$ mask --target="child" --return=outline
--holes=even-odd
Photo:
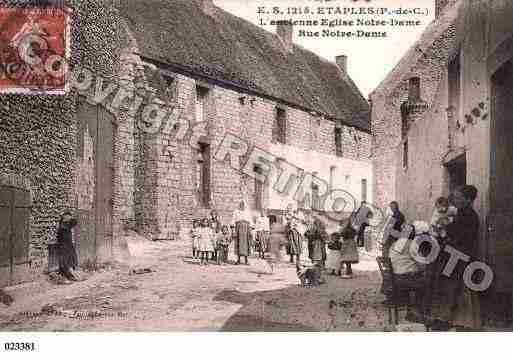
[[[256,232],[255,239],[255,249],[257,253],[259,253],[260,258],[265,259],[265,253],[269,252],[269,248],[270,244],[269,245],[270,228],[269,219],[266,215],[264,211],[262,210],[259,217],[258,216],[256,220],[255,231]]]
[[[439,197],[435,203],[435,210],[432,216],[431,223],[431,235],[435,238],[439,240],[444,240],[447,236],[446,228],[448,224],[452,223],[457,213],[457,209],[449,204],[448,198],[443,197]]]
[[[219,265],[227,263],[228,255],[228,250],[231,240],[231,236],[228,226],[223,225],[221,229],[221,233],[217,235],[216,245],[217,255],[217,264]]]
[[[342,238],[341,255],[341,262],[345,265],[346,269],[346,273],[341,277],[347,279],[351,279],[353,274],[351,265],[359,262],[359,256],[355,239],[357,233],[355,229],[349,224],[341,233]]]
[[[192,244],[192,249],[193,259],[195,259],[199,257],[198,243],[199,239],[199,221],[195,218],[192,222],[192,227],[190,231],[190,235]]]
[[[214,236],[213,231],[210,225],[210,222],[208,218],[204,218],[202,221],[202,225],[199,232],[199,237],[200,263],[202,265],[208,265],[209,253],[213,253],[214,249]]]
[[[326,269],[330,270],[332,275],[341,275],[341,246],[342,244],[340,230],[331,234],[330,239],[328,243],[328,249],[327,256]]]

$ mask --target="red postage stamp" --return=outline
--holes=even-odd
[[[70,46],[70,11],[64,8],[40,7],[19,8],[15,7],[0,7],[0,93],[49,94],[62,94],[67,91],[68,65]]]

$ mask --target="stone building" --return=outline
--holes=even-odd
[[[110,259],[113,248],[113,218],[119,215],[115,200],[116,182],[122,175],[125,164],[121,159],[123,149],[121,145],[125,125],[103,120],[111,117],[98,106],[86,107],[84,99],[74,90],[65,95],[38,95],[0,94],[0,212],[0,286],[29,279],[43,271],[47,260],[47,244],[55,240],[55,229],[60,214],[67,209],[72,209],[77,215],[81,224],[76,233],[78,250],[82,262]],[[94,69],[95,73],[113,81],[117,80],[121,65],[122,50],[129,45],[129,41],[116,10],[100,1],[69,1],[67,5],[74,10],[71,15],[72,29],[70,36],[70,67],[86,67]],[[41,6],[43,2],[19,1],[4,1],[5,6],[20,7]]]
[[[475,207],[481,219],[480,255],[491,267],[495,276],[491,289],[483,294],[503,318],[504,311],[511,312],[511,292],[513,285],[513,274],[511,203],[512,188],[510,184],[511,160],[510,128],[508,121],[511,114],[512,65],[513,51],[511,47],[513,28],[509,19],[513,13],[513,6],[508,2],[476,1],[437,1],[437,16],[398,64],[371,95],[375,188],[375,201],[385,207],[390,200],[398,200],[408,220],[429,220],[437,197],[448,196],[451,190],[462,184],[473,184],[479,191]]]
[[[308,172],[315,172],[333,187],[339,187],[355,194],[355,200],[372,197],[371,139],[369,105],[346,73],[346,56],[337,57],[336,65],[292,43],[292,28],[285,26],[278,29],[277,35],[265,31],[216,7],[211,0],[183,1],[179,0],[135,1],[88,0],[65,2],[72,11],[69,64],[73,72],[70,91],[64,95],[0,94],[0,275],[0,286],[29,279],[43,270],[47,261],[47,245],[55,240],[55,231],[59,215],[65,210],[72,210],[78,218],[75,236],[80,264],[94,264],[115,259],[124,233],[129,228],[155,239],[176,239],[193,218],[205,215],[214,207],[227,222],[238,202],[244,198],[255,208],[284,209],[281,201],[273,201],[270,188],[215,159],[215,152],[228,132]],[[12,0],[7,5],[22,7],[33,3]],[[317,152],[325,166],[309,163],[314,157]],[[290,153],[300,153],[300,157],[290,158]]]
[[[153,214],[142,221],[153,238],[173,238],[179,231],[177,227],[188,228],[193,218],[205,215],[214,207],[226,222],[241,199],[245,199],[253,209],[270,208],[276,215],[285,209],[287,200],[280,200],[270,187],[261,185],[250,176],[243,176],[224,162],[215,160],[213,155],[228,132],[310,173],[314,172],[332,185],[351,192],[361,201],[362,194],[371,200],[372,170],[370,159],[371,142],[368,104],[347,73],[347,56],[340,56],[334,64],[293,43],[293,27],[285,24],[279,26],[276,34],[268,32],[215,6],[212,0],[192,1],[142,1],[121,5],[120,10],[135,37],[138,48],[134,53],[148,69],[148,76],[153,76],[156,87],[176,107],[184,110],[189,123],[207,122],[206,129],[198,144],[175,140],[178,130],[166,125],[167,131],[161,131],[150,140],[155,170],[145,182],[152,187],[152,198],[146,198],[144,206]]]

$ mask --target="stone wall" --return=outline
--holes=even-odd
[[[420,219],[427,220],[437,196],[448,193],[443,180],[444,171],[443,160],[449,149],[447,111],[448,106],[447,71],[447,64],[456,54],[457,40],[455,36],[455,26],[451,26],[427,49],[423,50],[424,54],[407,73],[401,74],[402,78],[393,89],[382,91],[378,90],[371,96],[372,106],[373,158],[375,183],[374,194],[376,205],[385,208],[390,201],[397,200],[408,216],[408,220]],[[411,75],[420,77],[421,98],[429,105],[429,110],[422,114],[412,125],[408,133],[408,168],[403,168],[403,147],[401,105],[408,97],[408,82]]]
[[[216,209],[225,223],[229,221],[233,211],[243,197],[243,193],[247,191],[250,207],[254,207],[254,180],[242,177],[236,170],[212,158],[227,132],[236,135],[265,150],[269,150],[272,139],[272,129],[275,117],[277,103],[273,101],[216,85],[206,85],[201,81],[175,73],[169,73],[173,78],[173,101],[182,111],[181,121],[189,123],[188,127],[192,129],[196,120],[196,85],[209,87],[206,99],[204,118],[208,123],[204,140],[210,144],[211,158],[210,184],[212,200],[212,208]],[[177,134],[181,131],[165,125],[166,130],[158,134],[150,146],[156,155],[157,188],[151,188],[154,183],[145,188],[153,193],[156,212],[156,227],[150,230],[154,238],[175,238],[180,231],[190,227],[191,220],[208,214],[211,210],[200,205],[196,189],[196,179],[195,174],[197,163],[196,145],[187,134],[182,140],[177,140]],[[335,155],[334,122],[288,106],[287,111],[287,144],[303,150]],[[358,160],[370,164],[371,135],[343,125],[343,151],[346,158]],[[269,202],[269,189],[264,189],[263,206],[267,206]]]
[[[79,197],[77,193],[83,189],[87,182],[89,169],[77,155],[77,121],[76,112],[79,99],[76,92],[72,91],[65,95],[1,95],[0,100],[0,174],[13,174],[27,178],[31,182],[33,197],[33,205],[30,224],[30,256],[32,260],[33,274],[38,274],[45,265],[47,253],[46,249],[48,242],[55,240],[55,231],[59,215],[66,209],[76,210]],[[79,1],[69,1],[69,5],[73,9],[71,25],[71,53],[70,68],[85,67],[110,80],[116,80],[119,67],[121,49],[126,47],[126,34],[121,20],[114,9],[106,1],[92,0],[87,2]],[[123,125],[116,138],[118,163],[122,162],[119,158],[124,150],[121,149]],[[27,5],[25,1],[7,1],[6,5],[12,6]],[[120,184],[123,171],[119,165],[115,179]],[[122,197],[118,191],[115,201]]]

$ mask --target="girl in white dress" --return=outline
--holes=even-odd
[[[208,260],[210,254],[214,252],[215,244],[215,239],[214,232],[210,225],[210,221],[206,218],[202,220],[202,225],[199,231],[199,240],[200,262],[201,265],[208,265]]]

